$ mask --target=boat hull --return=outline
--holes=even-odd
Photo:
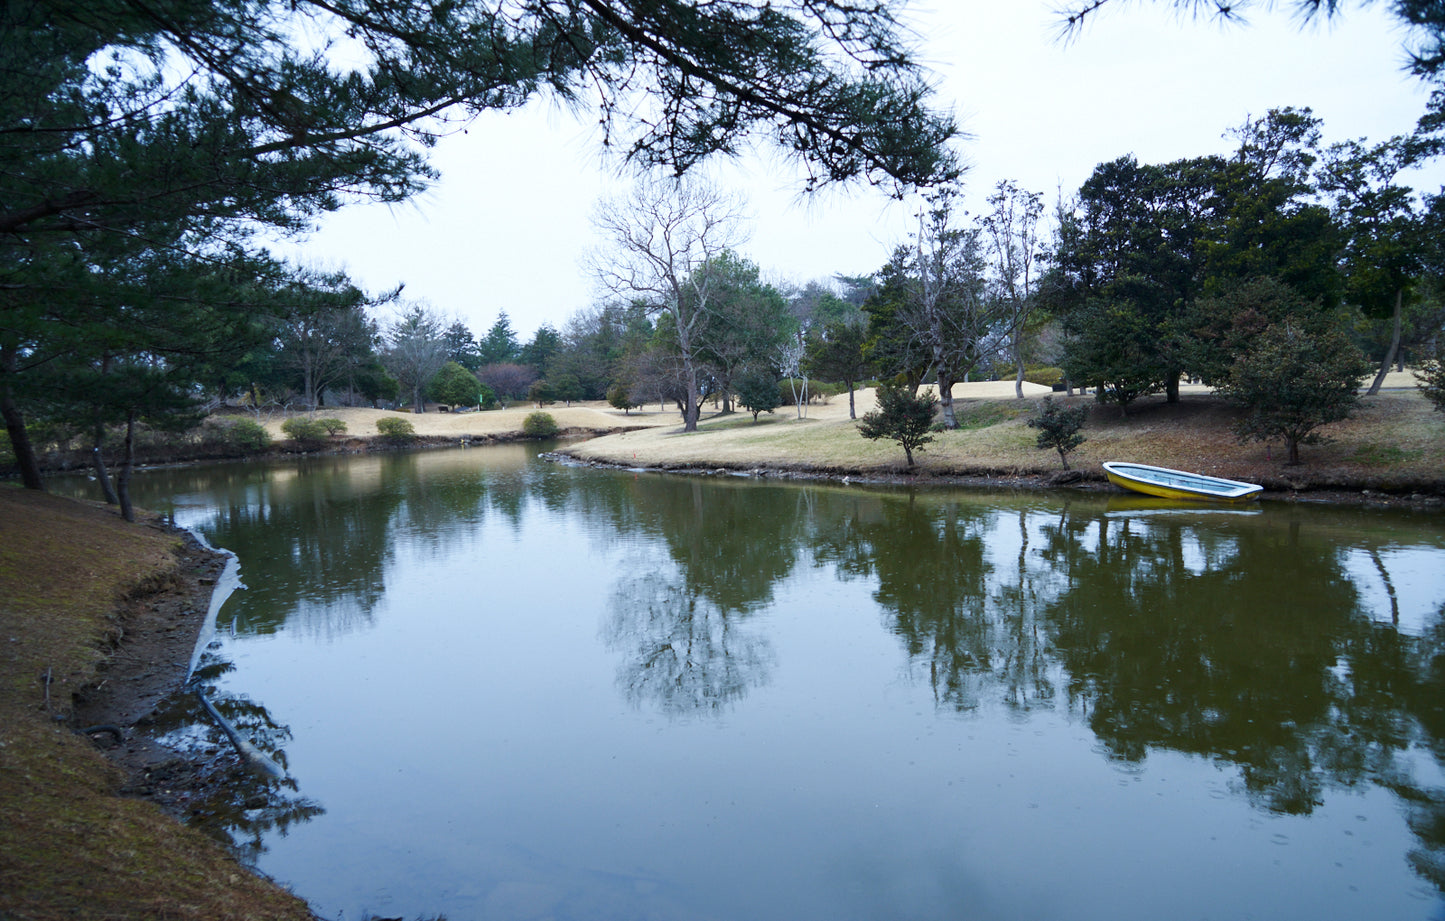
[[[1108,462],[1103,465],[1107,477],[1111,483],[1134,492],[1166,499],[1225,502],[1245,502],[1257,499],[1263,486],[1149,465],[1114,462]]]

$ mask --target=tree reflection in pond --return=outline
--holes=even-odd
[[[610,647],[622,651],[623,661],[618,670],[618,685],[632,705],[650,704],[671,717],[720,711],[767,681],[774,660],[766,637],[749,628],[746,613],[725,610],[684,580],[655,573],[621,581],[612,598],[604,636]]]
[[[190,792],[186,822],[230,848],[243,862],[253,866],[267,850],[267,838],[274,833],[285,835],[290,828],[324,814],[324,807],[308,797],[298,795],[299,783],[291,775],[277,781],[248,770],[223,733],[201,707],[193,693],[179,693],[166,700],[151,717],[155,730],[200,767],[189,779]],[[239,734],[285,769],[288,763],[282,745],[292,737],[290,727],[276,721],[264,706],[246,697],[218,692],[213,682],[234,669],[233,664],[207,651],[192,678],[190,688],[203,687],[212,704],[235,728]]]

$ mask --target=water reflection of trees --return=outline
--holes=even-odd
[[[1019,562],[1029,553],[1029,516],[1024,510],[1008,512],[990,504],[933,497],[865,496],[829,502],[833,517],[816,521],[816,559],[835,565],[844,577],[876,579],[875,598],[889,617],[889,628],[901,638],[912,663],[924,667],[937,702],[965,711],[989,700],[997,700],[1023,710],[1053,699],[1055,682],[1031,601],[1037,591],[1037,571],[1021,564],[1009,572],[1002,571],[990,549],[1000,542],[999,531],[1008,521],[1018,526]]]
[[[821,540],[823,552],[851,574],[870,574],[879,581],[876,596],[912,660],[925,661],[939,703],[966,710],[992,699],[1013,707],[1049,705],[1058,686],[1062,704],[1087,722],[1110,757],[1126,762],[1144,761],[1151,749],[1171,749],[1234,764],[1244,793],[1269,812],[1306,815],[1322,802],[1325,790],[1374,783],[1388,787],[1403,799],[1418,843],[1409,858],[1418,871],[1445,891],[1445,788],[1417,780],[1419,759],[1434,763],[1423,775],[1436,777],[1445,755],[1445,610],[1420,637],[1374,621],[1344,563],[1347,545],[1288,515],[1209,519],[1206,515],[1113,515],[1095,503],[1071,503],[1050,515],[899,498]]]
[[[793,571],[809,518],[798,505],[807,503],[808,491],[742,482],[709,482],[695,478],[667,477],[650,484],[635,495],[637,516],[643,526],[661,535],[688,588],[728,613],[750,611],[772,600],[773,587]]]
[[[1094,540],[1085,542],[1059,528],[1052,548],[1071,574],[1071,589],[1045,607],[1055,648],[1069,675],[1069,697],[1087,713],[1092,728],[1113,757],[1141,760],[1151,745],[1227,759],[1241,766],[1245,787],[1275,812],[1306,813],[1319,802],[1322,785],[1356,783],[1362,752],[1343,751],[1353,734],[1333,725],[1337,705],[1347,701],[1338,671],[1342,640],[1356,632],[1358,599],[1331,545],[1300,540],[1297,530],[1250,525],[1223,534],[1170,518],[1120,520],[1102,516],[1093,520]],[[1201,543],[1215,550],[1221,539],[1233,545],[1231,554],[1186,552],[1186,545]],[[1190,566],[1188,555],[1226,561],[1221,565]]]
[[[611,553],[623,547],[637,557],[612,590],[603,636],[621,655],[617,681],[629,700],[675,714],[716,712],[768,681],[775,657],[755,614],[773,601],[777,586],[808,558],[845,578],[868,580],[889,628],[943,708],[1065,706],[1091,727],[1109,757],[1133,763],[1164,747],[1237,766],[1242,791],[1263,809],[1296,814],[1312,811],[1328,789],[1371,783],[1387,786],[1405,803],[1419,843],[1410,860],[1445,890],[1445,789],[1431,780],[1445,756],[1445,610],[1415,636],[1371,619],[1371,601],[1344,557],[1365,554],[1383,579],[1393,620],[1400,619],[1395,587],[1383,563],[1396,519],[1359,512],[1269,510],[1252,516],[1114,510],[1087,496],[1058,504],[978,494],[881,492],[516,467],[498,472],[468,456],[469,469],[442,467],[419,472],[412,455],[382,463],[339,462],[335,470],[262,478],[237,473],[221,516],[229,545],[241,551],[253,597],[275,586],[280,599],[313,598],[334,610],[347,597],[364,616],[376,599],[397,525],[438,543],[492,515],[519,523],[530,508],[544,507],[584,522]],[[263,609],[257,629],[273,629],[272,614]],[[1401,518],[1406,529],[1430,525]]]
[[[405,454],[357,458],[318,458],[287,467],[275,467],[230,491],[209,529],[242,559],[242,577],[250,589],[240,604],[227,612],[239,633],[270,633],[283,625],[329,636],[366,626],[385,590],[384,574],[401,534],[416,545],[435,550],[460,531],[472,532],[486,513],[487,475],[462,452]]]
[[[265,841],[272,831],[284,834],[292,827],[323,814],[325,810],[312,799],[298,795],[298,782],[290,776],[277,781],[249,770],[192,694],[178,694],[168,700],[153,716],[156,732],[167,734],[174,744],[189,750],[198,768],[188,781],[193,790],[185,821],[233,850],[245,863],[254,864],[265,851]],[[216,691],[211,682],[232,669],[231,664],[208,653],[193,677],[192,686],[205,686],[207,697],[241,735],[283,767],[288,767],[282,745],[292,737],[289,727],[276,721],[265,707],[249,699]]]
[[[718,711],[768,680],[774,658],[768,639],[749,624],[749,615],[772,600],[774,587],[795,568],[810,516],[805,513],[809,492],[748,483],[713,483],[690,478],[657,478],[632,494],[626,508],[611,503],[607,507],[626,517],[632,527],[661,537],[668,561],[650,560],[632,567],[648,574],[621,579],[613,591],[604,635],[610,646],[625,651],[617,682],[634,705],[647,702],[672,715]]]
[[[675,717],[722,710],[768,680],[773,661],[772,649],[765,636],[750,627],[745,613],[724,609],[679,574],[672,577],[656,572],[621,581],[614,590],[603,635],[609,646],[623,651],[623,662],[618,669],[618,684],[628,701],[636,705],[647,703]]]

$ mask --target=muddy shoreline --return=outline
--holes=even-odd
[[[192,661],[204,639],[213,597],[230,554],[207,547],[188,531],[160,522],[151,525],[174,534],[180,542],[174,570],[166,580],[126,599],[118,612],[113,646],[92,683],[74,693],[71,723],[79,730],[97,726],[112,727],[120,732],[97,730],[88,733],[93,742],[125,776],[118,792],[124,796],[149,801],[177,820],[186,821],[200,805],[223,795],[244,767],[234,752],[212,745],[175,748],[162,739],[175,726],[162,714],[186,694]]]

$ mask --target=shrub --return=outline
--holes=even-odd
[[[341,420],[334,418],[325,418],[317,420],[326,430],[329,436],[334,436],[340,434],[344,434],[347,430],[347,424]]]
[[[871,440],[886,438],[893,440],[904,448],[909,468],[914,466],[913,452],[934,439],[930,433],[937,398],[930,390],[914,396],[907,388],[884,384],[877,391],[878,409],[864,415],[858,426],[861,435]]]
[[[746,410],[751,412],[755,423],[761,412],[773,412],[781,403],[781,394],[776,382],[776,376],[768,370],[746,372],[736,381],[735,388],[738,404]]]
[[[537,438],[548,438],[555,437],[560,430],[553,416],[548,413],[539,411],[529,414],[522,423],[522,431],[524,435]]]
[[[1039,430],[1036,445],[1039,449],[1053,448],[1058,451],[1064,470],[1070,470],[1066,455],[1083,443],[1085,437],[1079,433],[1087,417],[1087,406],[1070,408],[1055,404],[1052,397],[1046,396],[1039,405],[1037,415],[1026,421],[1029,427]]]
[[[258,453],[269,447],[272,442],[271,436],[264,426],[253,420],[242,418],[209,420],[204,427],[202,437],[203,441],[224,451],[246,454]]]
[[[607,390],[606,400],[612,407],[622,409],[630,415],[630,409],[642,405],[633,400],[626,387],[620,384],[615,384]]]
[[[1027,382],[1052,388],[1063,383],[1064,375],[1062,368],[1043,366],[1031,366],[1026,368],[1024,378]]]
[[[389,442],[397,444],[404,444],[415,440],[416,436],[414,427],[410,421],[400,417],[392,416],[378,419],[376,423],[377,430],[383,438]]]
[[[312,419],[301,417],[292,417],[282,422],[281,429],[285,435],[304,446],[312,446],[325,441],[329,437],[330,432],[322,420]]]
[[[1445,412],[1445,335],[1440,335],[1436,343],[1415,373],[1418,387],[1422,393],[1433,405],[1435,410]]]
[[[1287,321],[1269,326],[1252,339],[1246,351],[1237,357],[1226,380],[1215,387],[1220,393],[1244,408],[1244,415],[1236,425],[1241,440],[1267,441],[1284,438],[1289,466],[1300,465],[1299,445],[1321,443],[1318,427],[1349,418],[1358,402],[1360,381],[1371,369],[1357,348],[1341,330],[1327,328],[1315,333]]]
[[[784,378],[778,381],[777,386],[779,393],[779,406],[797,406],[800,400],[809,401],[814,397],[813,389],[814,385],[813,381],[800,378]]]

